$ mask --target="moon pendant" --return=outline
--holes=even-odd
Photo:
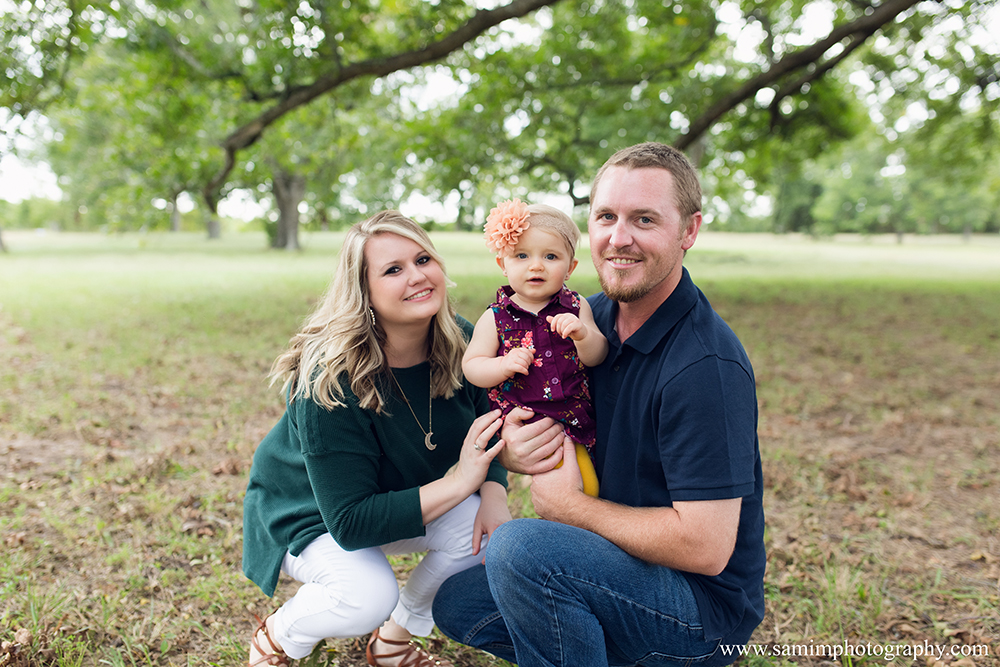
[[[432,451],[436,449],[437,445],[431,442],[431,438],[434,432],[428,432],[425,437],[425,445],[427,449]]]

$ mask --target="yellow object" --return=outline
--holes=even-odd
[[[574,442],[578,466],[580,470],[585,494],[594,497],[598,497],[599,485],[595,468],[588,452],[585,446]],[[555,467],[558,468],[562,466],[562,461]]]

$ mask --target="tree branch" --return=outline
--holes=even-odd
[[[902,13],[923,0],[887,0],[870,13],[850,23],[835,27],[828,36],[808,47],[784,56],[771,67],[746,83],[735,91],[725,96],[692,122],[690,129],[673,143],[676,148],[683,150],[695,141],[726,113],[753,96],[761,89],[777,82],[786,75],[816,62],[832,47],[848,37],[863,42]]]
[[[675,77],[682,68],[686,68],[708,51],[717,35],[714,30],[693,50],[682,60],[675,62],[665,62],[659,66],[649,68],[632,78],[619,78],[605,77],[602,72],[592,70],[578,80],[565,83],[550,83],[546,82],[533,85],[526,85],[525,90],[539,90],[552,91],[571,90],[596,84],[604,88],[613,88],[632,87],[644,83],[652,84],[670,80]]]
[[[508,19],[524,16],[542,7],[554,4],[560,0],[513,0],[508,4],[489,10],[479,10],[464,24],[451,33],[421,48],[385,58],[363,61],[335,69],[330,75],[319,78],[313,84],[297,88],[279,103],[265,110],[255,118],[230,134],[221,144],[227,154],[224,166],[203,189],[203,195],[212,213],[216,212],[219,191],[233,169],[237,152],[252,145],[259,138],[266,128],[286,114],[349,81],[362,76],[385,76],[391,73],[427,64],[441,59],[473,40],[489,29]]]
[[[805,75],[787,84],[778,90],[770,106],[770,112],[773,119],[780,117],[779,105],[781,100],[800,91],[805,85],[819,79],[841,62],[865,42],[868,36],[855,35],[840,54],[824,62]],[[772,121],[772,127],[776,124]]]

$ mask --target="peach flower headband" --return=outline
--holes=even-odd
[[[528,218],[529,212],[526,204],[516,199],[501,202],[491,210],[485,225],[486,246],[499,256],[504,256],[516,247],[519,237],[529,226]]]

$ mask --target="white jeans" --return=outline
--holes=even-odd
[[[397,541],[383,546],[350,551],[343,550],[328,533],[313,540],[297,557],[286,553],[281,570],[302,583],[296,594],[278,609],[274,618],[275,638],[290,658],[297,659],[308,656],[319,641],[325,638],[344,638],[364,635],[381,626],[390,616],[413,635],[427,636],[434,626],[431,608],[436,591],[447,578],[474,565],[482,559],[482,553],[472,556],[472,537],[474,522],[480,503],[479,494],[474,494],[460,504],[426,526],[425,536]],[[401,592],[386,555],[425,552],[426,554],[412,572]]]

